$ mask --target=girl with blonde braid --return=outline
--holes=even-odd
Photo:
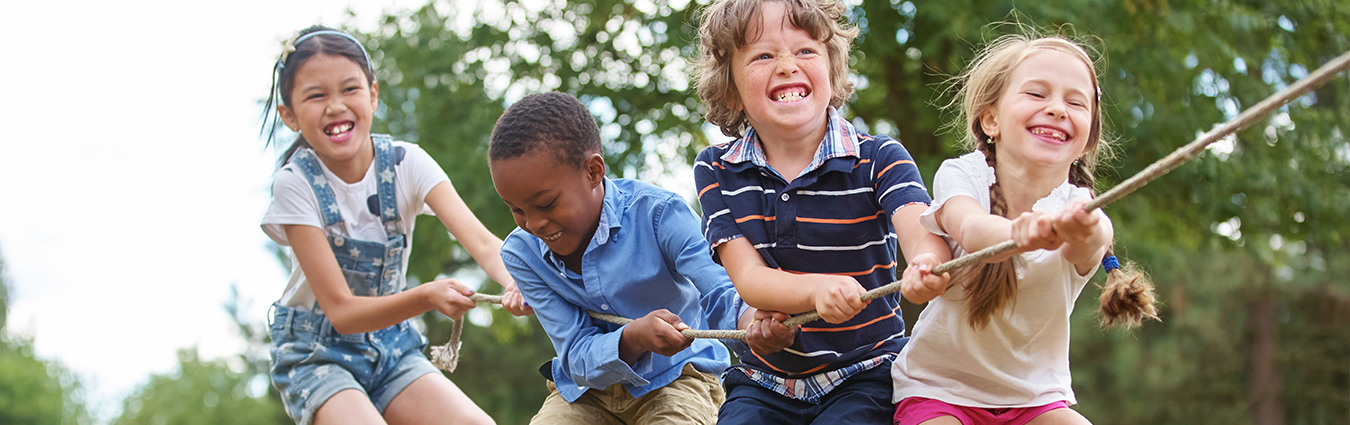
[[[1019,248],[953,274],[950,287],[923,284],[919,270],[905,270],[902,294],[913,303],[931,302],[919,317],[914,334],[892,365],[896,424],[1081,424],[1090,422],[1067,405],[1076,404],[1069,369],[1069,317],[1075,301],[1100,263],[1111,275],[1102,300],[1105,321],[1133,326],[1145,318],[1156,318],[1151,285],[1138,273],[1125,274],[1112,254],[1113,224],[1100,210],[1085,212],[1084,205],[1093,197],[1096,165],[1110,150],[1102,135],[1099,84],[1091,58],[1081,45],[1063,38],[1008,35],[991,42],[954,81],[960,86],[952,105],[959,105],[971,153],[944,161],[934,177],[934,202],[919,218],[924,228],[947,239],[956,257],[1013,239]]]

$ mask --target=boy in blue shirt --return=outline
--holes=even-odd
[[[492,133],[489,154],[493,184],[519,226],[505,240],[500,256],[558,352],[550,366],[552,392],[531,423],[713,423],[724,394],[716,376],[729,366],[729,355],[722,343],[707,339],[690,340],[679,333],[683,329],[743,329],[758,314],[743,303],[724,271],[708,257],[709,246],[699,233],[698,218],[677,194],[638,181],[606,178],[597,124],[577,98],[559,92],[526,96],[503,113]],[[750,336],[749,344],[774,351],[790,343],[791,333],[776,339]],[[637,319],[624,327],[588,317],[587,310]]]
[[[945,241],[921,228],[917,219],[931,201],[915,163],[898,140],[861,133],[836,110],[852,93],[847,64],[849,45],[858,30],[842,22],[846,7],[834,0],[719,0],[701,14],[697,86],[708,120],[737,141],[703,150],[695,162],[695,178],[704,217],[705,236],[747,304],[792,315],[816,309],[824,320],[803,324],[793,345],[778,352],[755,349],[741,356],[742,362],[723,376],[728,397],[719,414],[719,424],[890,423],[892,415],[890,365],[906,341],[898,294],[863,303],[861,294],[895,280],[898,244],[907,261],[905,289],[926,293],[945,287],[946,279],[932,274],[930,269],[951,257]]]

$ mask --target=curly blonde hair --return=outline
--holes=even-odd
[[[807,32],[816,40],[826,44],[830,65],[830,78],[833,91],[829,106],[840,107],[853,92],[853,85],[848,79],[848,54],[852,40],[856,38],[859,30],[845,19],[846,7],[837,1],[829,0],[719,0],[704,8],[700,15],[698,56],[694,59],[695,71],[695,84],[700,100],[706,105],[706,117],[709,122],[718,126],[726,136],[740,137],[748,123],[744,110],[739,107],[740,99],[733,78],[732,58],[736,51],[757,39],[762,31],[758,26],[764,2],[779,2],[786,6],[789,22],[795,27]]]

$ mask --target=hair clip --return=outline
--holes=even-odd
[[[283,45],[282,52],[278,61],[278,68],[284,68],[284,64],[288,57],[292,52],[296,51],[295,43],[297,38],[293,37],[285,42]]]
[[[1116,256],[1106,256],[1102,261],[1103,266],[1108,273],[1116,269],[1120,269],[1120,265],[1118,260]]]

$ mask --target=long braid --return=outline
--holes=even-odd
[[[980,264],[980,266],[963,268],[953,274],[952,280],[963,285],[967,296],[967,320],[974,330],[986,327],[995,313],[1001,311],[1007,306],[1016,303],[1018,281],[1016,277],[1013,260],[1010,258],[1001,262]],[[991,214],[1007,217],[1006,201],[1001,192],[1000,182],[996,180],[989,188],[991,209]],[[978,142],[978,149],[985,153],[987,165],[994,168],[996,161],[996,150],[986,142]]]
[[[1125,261],[1122,267],[1108,269],[1107,281],[1103,288],[1099,299],[1102,324],[1106,326],[1121,326],[1128,328],[1140,326],[1145,319],[1158,320],[1153,284],[1146,274],[1133,262]],[[1095,185],[1096,181],[1094,173],[1095,163],[1095,154],[1077,160],[1070,168],[1069,181],[1076,186],[1087,188],[1096,194]],[[1115,257],[1114,240],[1107,248],[1106,257]]]

